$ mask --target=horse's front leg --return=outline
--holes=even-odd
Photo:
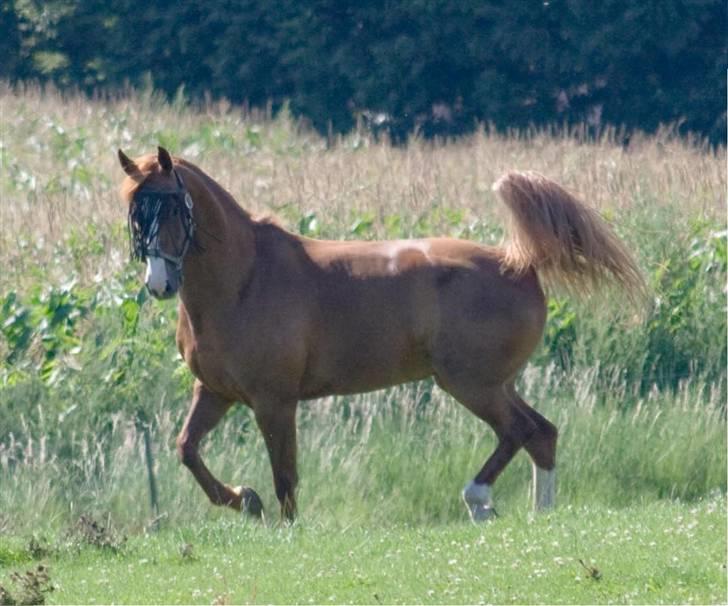
[[[243,487],[233,488],[217,480],[208,469],[199,455],[199,444],[203,437],[215,427],[232,405],[231,401],[225,400],[207,389],[200,381],[196,381],[191,406],[183,427],[177,439],[177,450],[181,461],[192,473],[213,504],[229,506],[236,510],[243,510],[258,517],[262,512],[262,501],[252,489]]]
[[[275,491],[281,506],[281,518],[292,522],[296,514],[296,506],[295,491],[298,481],[296,462],[296,416],[297,402],[284,402],[274,399],[255,402],[255,414],[258,425],[265,440],[271,462]]]

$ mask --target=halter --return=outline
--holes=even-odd
[[[178,186],[176,191],[166,191],[143,189],[137,192],[133,197],[128,217],[128,225],[132,260],[139,260],[144,261],[148,257],[155,257],[162,258],[173,264],[177,270],[181,272],[183,260],[193,242],[196,226],[192,212],[193,202],[180,177],[177,172],[173,171]],[[158,242],[152,248],[152,242],[157,238],[162,223],[171,217],[172,211],[176,208],[180,210],[179,216],[185,235],[181,250],[174,254],[170,254],[160,249]],[[169,204],[164,202],[170,200]]]

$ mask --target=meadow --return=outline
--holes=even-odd
[[[194,107],[181,97],[170,103],[148,90],[95,99],[0,84],[0,299],[0,589],[0,603],[184,602],[503,603],[718,603],[726,601],[726,283],[727,274],[725,149],[674,137],[668,128],[654,137],[632,136],[627,149],[618,130],[594,139],[579,131],[492,132],[487,128],[458,142],[413,140],[398,148],[361,131],[331,141],[320,138],[283,111],[274,118],[216,102]],[[334,397],[302,404],[299,411],[300,519],[292,528],[279,526],[267,455],[250,412],[236,406],[205,443],[203,456],[221,480],[256,487],[267,509],[264,524],[213,508],[177,459],[173,444],[188,405],[192,380],[174,345],[176,303],[149,300],[141,286],[143,266],[130,262],[116,148],[134,156],[155,150],[158,143],[203,167],[253,213],[272,216],[289,230],[314,237],[378,239],[449,235],[497,245],[504,226],[491,185],[508,168],[535,169],[561,182],[600,210],[635,254],[651,290],[644,308],[629,304],[622,293],[607,290],[587,301],[552,292],[545,340],[519,379],[519,392],[560,428],[557,510],[541,517],[529,513],[530,462],[521,452],[495,485],[498,520],[481,527],[471,526],[459,494],[494,446],[493,433],[429,381],[353,397]],[[144,436],[149,438],[159,499],[158,510],[150,508]]]

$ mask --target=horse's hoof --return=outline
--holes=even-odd
[[[472,505],[468,507],[471,520],[475,523],[481,523],[499,517],[494,507],[485,505],[477,504],[479,505]]]
[[[240,496],[241,500],[240,509],[241,513],[249,516],[258,518],[262,517],[263,511],[263,503],[259,496],[251,487],[240,486],[235,488],[235,492]]]

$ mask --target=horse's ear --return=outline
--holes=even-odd
[[[127,175],[131,176],[137,174],[139,170],[134,161],[127,156],[120,148],[118,151],[118,157],[122,168]]]
[[[158,162],[163,171],[168,173],[172,171],[173,167],[172,159],[168,151],[159,145],[158,150]]]

